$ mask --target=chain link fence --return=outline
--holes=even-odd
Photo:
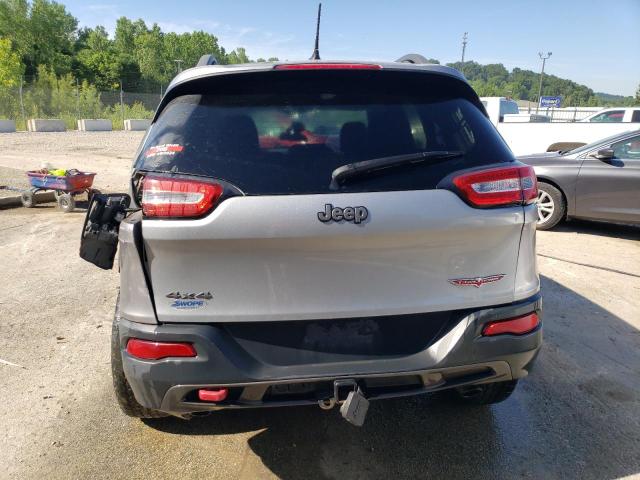
[[[17,130],[26,130],[26,121],[31,118],[63,120],[68,130],[78,129],[78,119],[106,119],[111,121],[113,130],[123,130],[125,119],[151,119],[161,99],[163,90],[159,85],[155,93],[131,92],[117,89],[108,91],[100,91],[86,82],[81,83],[68,77],[51,80],[46,83],[32,82],[28,86],[0,87],[0,119],[15,120]],[[541,108],[530,102],[519,101],[520,113],[536,113],[550,117],[551,122],[577,122],[604,107],[595,107]]]
[[[17,130],[26,130],[27,120],[32,118],[45,119],[58,119],[63,120],[68,130],[78,129],[78,119],[106,119],[111,121],[114,130],[123,130],[125,119],[151,119],[161,99],[160,87],[156,93],[144,93],[115,90],[111,91],[99,91],[88,83],[71,85],[61,83],[52,88],[43,88],[37,85],[21,86],[0,88],[0,119],[15,120]]]

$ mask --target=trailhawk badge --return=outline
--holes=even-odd
[[[505,274],[496,274],[483,277],[467,278],[450,279],[448,282],[456,286],[473,286],[478,288],[485,284],[497,282],[498,281],[505,277]]]
[[[170,307],[182,310],[191,310],[200,308],[206,305],[206,300],[210,300],[213,298],[211,292],[189,293],[172,292],[166,295],[166,297],[174,300]]]

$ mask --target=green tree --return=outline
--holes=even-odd
[[[21,80],[20,78],[24,71],[24,67],[20,60],[20,56],[12,50],[10,40],[5,38],[0,38],[0,118],[5,118],[16,119],[19,115],[19,111],[18,97],[16,94],[16,88]]]
[[[201,31],[197,31],[190,33],[177,34],[172,32],[164,35],[164,49],[167,63],[166,70],[169,74],[168,82],[177,71],[176,59],[182,60],[181,68],[188,68],[196,65],[201,56],[207,54],[213,54],[216,59],[222,63],[225,56],[224,50],[219,46],[217,37],[209,33]]]
[[[135,22],[125,17],[121,17],[116,21],[116,26],[114,40],[114,45],[117,52],[124,55],[132,55],[136,48],[135,41],[138,36],[149,31],[143,19],[139,19]]]
[[[1,0],[0,5],[0,36],[12,39],[14,43],[14,49],[21,55],[26,68],[26,73],[32,75],[36,70],[38,65],[46,65],[53,68],[58,73],[67,73],[71,70],[77,26],[77,20],[67,12],[63,5],[47,0],[35,0],[30,4],[25,0]]]
[[[20,78],[24,71],[24,67],[21,62],[18,54],[12,50],[10,40],[5,38],[0,38],[0,88],[6,89],[14,87],[18,85],[20,81]]]
[[[236,64],[249,63],[250,61],[249,57],[246,55],[246,51],[244,47],[239,47],[229,53],[226,58],[226,63],[231,64]]]
[[[20,57],[25,57],[30,53],[33,47],[33,35],[30,27],[29,10],[29,5],[27,0],[2,0],[0,3],[0,37],[11,39],[13,48]]]
[[[163,39],[164,35],[158,25],[154,24],[151,29],[135,37],[135,55],[142,77],[156,85],[167,82],[170,78],[170,74],[167,70],[168,67],[167,56]]]

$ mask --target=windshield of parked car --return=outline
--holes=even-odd
[[[513,160],[511,154],[478,107],[448,86],[458,80],[432,81],[414,74],[424,80],[400,82],[388,75],[314,75],[305,81],[292,81],[293,75],[284,76],[271,72],[268,80],[249,83],[244,91],[236,86],[229,94],[220,88],[202,93],[183,95],[173,99],[164,109],[153,127],[136,163],[137,168],[149,171],[176,171],[213,177],[232,183],[248,194],[322,193],[330,191],[331,172],[342,165],[369,159],[427,151],[459,151],[463,155],[432,164],[413,165],[340,188],[345,191],[400,190],[432,188],[452,171],[490,163]]]

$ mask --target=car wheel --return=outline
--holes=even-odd
[[[478,405],[485,405],[498,403],[504,401],[512,394],[516,387],[518,382],[517,380],[497,382],[487,384],[466,386],[453,389],[458,400],[465,404]]]
[[[147,408],[138,403],[128,382],[125,376],[122,364],[122,359],[120,347],[119,330],[119,323],[120,319],[119,308],[119,296],[118,296],[115,313],[112,325],[111,350],[111,361],[113,386],[116,399],[121,410],[128,416],[138,418],[161,418],[169,416],[159,411]]]
[[[548,230],[554,227],[565,217],[566,209],[566,204],[562,194],[555,186],[542,182],[538,182],[538,198],[537,202],[538,214],[538,218],[537,229],[542,230]]]

